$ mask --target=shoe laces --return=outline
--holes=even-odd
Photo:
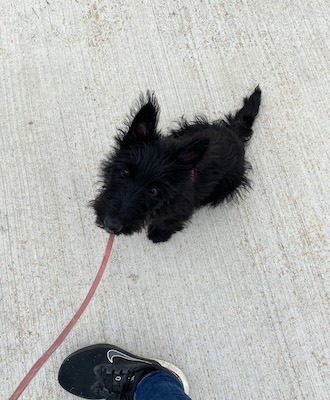
[[[122,368],[117,370],[113,367],[109,368],[109,366],[101,364],[94,369],[94,372],[96,376],[96,381],[91,388],[92,394],[105,396],[107,400],[124,400],[128,399],[126,394],[128,390],[129,384],[135,380],[135,374],[130,374],[128,369]]]

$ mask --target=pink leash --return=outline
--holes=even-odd
[[[39,370],[47,360],[60,345],[72,329],[88,305],[96,290],[101,279],[108,261],[111,251],[113,244],[114,239],[114,235],[111,234],[109,238],[102,262],[96,277],[87,295],[82,304],[71,320],[58,337],[55,341],[49,348],[38,360],[32,367],[25,377],[19,385],[9,400],[14,400],[18,399],[27,386]]]

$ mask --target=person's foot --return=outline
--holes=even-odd
[[[186,394],[188,394],[189,389],[187,380],[181,370],[172,364],[161,360],[153,360],[139,357],[129,353],[115,346],[106,344],[97,344],[78,350],[65,359],[60,368],[58,378],[60,385],[67,391],[77,396],[88,399],[118,399],[132,400],[137,387],[140,381],[148,374],[159,370],[163,371],[177,379],[182,386]]]

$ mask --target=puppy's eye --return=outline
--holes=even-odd
[[[158,195],[159,193],[158,189],[154,188],[153,187],[150,191],[150,194],[154,197]]]
[[[129,170],[128,169],[125,169],[121,170],[121,176],[124,177],[128,177],[129,175]]]

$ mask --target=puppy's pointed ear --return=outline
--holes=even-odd
[[[209,146],[209,138],[197,138],[186,142],[183,142],[180,148],[177,153],[177,159],[183,164],[193,166],[201,160],[205,154]]]
[[[134,135],[138,140],[146,141],[156,135],[156,131],[158,120],[159,110],[159,106],[156,98],[154,94],[148,91],[146,98],[141,95],[139,109],[135,115],[131,124],[129,128],[128,135]]]

